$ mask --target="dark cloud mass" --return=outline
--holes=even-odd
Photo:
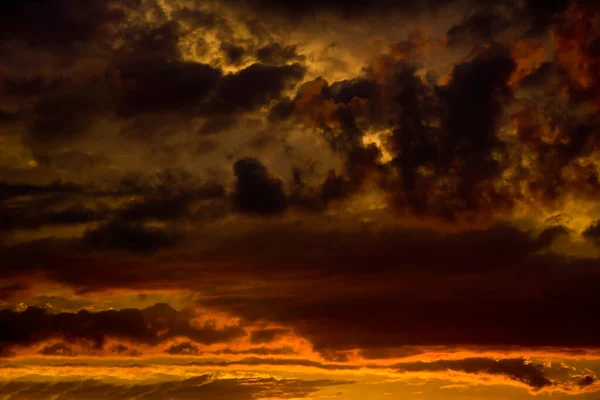
[[[258,160],[248,158],[237,161],[234,167],[234,171],[237,178],[236,186],[234,197],[237,208],[242,212],[262,214],[266,215],[280,213],[286,208],[286,201],[281,180],[271,176],[265,166],[261,164]]]

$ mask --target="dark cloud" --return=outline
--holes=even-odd
[[[121,354],[126,352],[130,349],[128,347],[122,344],[116,344],[110,348],[110,350],[112,353]]]
[[[29,289],[28,285],[21,283],[14,283],[11,284],[0,286],[0,301],[7,300],[11,299],[12,297]]]
[[[349,104],[354,98],[368,99],[375,100],[379,94],[378,92],[382,89],[374,81],[364,78],[357,78],[352,80],[347,80],[335,82],[327,89],[332,99],[337,103]]]
[[[33,96],[43,94],[49,91],[57,89],[61,84],[69,84],[68,80],[63,78],[52,78],[39,73],[31,76],[5,76],[2,83],[2,94],[12,96]]]
[[[578,386],[584,387],[589,386],[593,384],[597,381],[597,378],[594,377],[589,375],[586,375],[577,382]]]
[[[124,44],[118,48],[115,55],[117,59],[130,62],[135,61],[141,62],[148,67],[152,66],[151,61],[156,61],[179,62],[181,57],[178,46],[178,42],[183,32],[181,25],[178,20],[172,20],[156,26],[154,25],[144,25],[126,30],[123,34]]]
[[[539,364],[535,364],[524,359],[519,358],[513,359],[500,359],[498,360],[486,358],[468,358],[460,360],[442,360],[431,362],[400,363],[393,366],[401,371],[415,372],[457,371],[473,374],[479,374],[502,375],[507,377],[512,380],[519,381],[536,390],[551,386],[555,384],[545,375],[543,366]]]
[[[213,353],[220,355],[257,355],[262,356],[273,355],[277,356],[282,355],[295,355],[298,353],[292,348],[287,346],[283,347],[273,348],[261,346],[262,347],[255,347],[244,350],[239,350],[225,349],[219,350]]]
[[[490,230],[439,236],[429,233],[414,231],[380,233],[370,236],[364,233],[349,234],[338,232],[315,234],[279,231],[252,235],[235,245],[227,244],[228,251],[238,248],[246,269],[251,265],[274,279],[279,267],[284,264],[288,273],[294,272],[298,286],[281,293],[273,282],[273,293],[264,288],[260,293],[233,294],[203,301],[205,305],[229,311],[250,321],[267,320],[290,327],[313,343],[317,350],[391,347],[418,345],[496,345],[591,347],[598,346],[596,333],[600,326],[592,324],[587,313],[579,304],[596,304],[592,282],[598,281],[596,260],[568,260],[557,255],[539,254],[562,230],[549,230],[534,238],[507,227],[499,227]],[[567,337],[554,329],[557,323],[567,323],[577,328],[577,334]],[[325,279],[335,282],[322,291],[314,290],[314,282]],[[556,278],[542,278],[541,271],[552,274]],[[261,251],[260,243],[269,243],[269,250]],[[565,295],[566,281],[571,295]],[[532,296],[532,290],[540,295]]]
[[[486,358],[467,358],[452,360],[441,360],[429,362],[405,362],[390,366],[402,372],[447,372],[455,371],[470,374],[479,374],[503,376],[507,378],[528,385],[534,392],[545,388],[560,387],[568,390],[573,386],[581,388],[593,384],[596,380],[594,376],[588,375],[582,377],[576,369],[563,366],[549,365],[521,358],[502,358],[498,359]]]
[[[252,331],[250,335],[250,342],[254,344],[258,344],[267,343],[272,341],[279,336],[287,333],[287,330],[278,328],[272,328],[270,329],[264,329]]]
[[[110,106],[105,102],[106,98],[98,84],[87,87],[72,87],[70,91],[51,92],[41,96],[35,101],[31,115],[26,122],[27,127],[26,142],[35,152],[43,158],[48,152],[47,148],[57,146],[86,136],[92,128],[97,118],[106,118],[110,112]]]
[[[258,398],[279,398],[283,399],[302,398],[307,398],[325,387],[342,385],[352,383],[347,381],[323,380],[308,381],[293,379],[256,378],[240,379],[224,379],[208,374],[182,380],[148,384],[128,385],[124,384],[106,383],[96,380],[86,380],[50,382],[40,382],[24,381],[3,383],[0,387],[0,393],[16,400],[30,399],[33,394],[36,399],[47,400],[58,398],[67,398],[77,400],[99,399],[109,397],[114,399],[123,400],[135,398],[142,398],[146,400],[202,398],[208,400],[216,400],[226,397],[238,400],[252,400]]]
[[[74,356],[75,354],[71,347],[63,343],[56,343],[56,344],[44,346],[39,352],[40,354],[48,356]]]
[[[474,44],[496,40],[508,35],[512,35],[518,38],[534,38],[547,33],[550,28],[564,21],[564,15],[571,3],[578,3],[567,0],[553,0],[549,1],[537,0],[529,0],[522,2],[510,0],[505,1],[484,1],[477,3],[465,16],[463,20],[448,31],[449,44]]]
[[[297,226],[253,230],[251,234],[200,240],[189,255],[147,258],[133,254],[126,257],[107,253],[78,253],[60,243],[40,243],[4,248],[0,254],[8,267],[1,270],[3,278],[14,279],[43,271],[48,279],[88,290],[129,286],[134,280],[138,288],[160,285],[210,290],[212,297],[202,299],[201,305],[234,314],[249,322],[269,321],[286,328],[305,338],[322,354],[353,349],[370,349],[438,345],[522,346],[526,347],[549,346],[576,348],[599,346],[600,325],[594,323],[588,311],[599,306],[595,288],[600,280],[597,259],[570,259],[548,251],[548,247],[564,230],[551,228],[538,234],[527,233],[509,226],[457,233],[448,233],[411,229],[313,232]],[[260,283],[256,289],[235,290],[231,286],[245,279]],[[571,328],[568,335],[556,328],[557,324],[568,324]],[[86,274],[80,274],[81,265],[86,265]],[[284,292],[278,285],[286,281]],[[9,326],[22,326],[16,321]]]
[[[303,366],[329,370],[356,370],[360,368],[359,366],[344,364],[330,364],[304,359],[261,358],[257,357],[250,357],[239,360],[225,361],[194,361],[185,365],[196,366],[205,366],[222,367],[239,365],[256,366],[261,365],[284,366]]]
[[[595,223],[586,228],[582,234],[584,237],[596,243],[600,244],[600,222],[595,222]]]
[[[366,179],[372,179],[394,195],[390,197],[392,205],[404,210],[451,219],[464,213],[512,209],[511,196],[494,187],[493,182],[501,173],[504,167],[495,154],[506,154],[507,150],[497,133],[512,93],[508,82],[516,68],[516,64],[507,48],[497,45],[478,49],[470,59],[454,66],[447,85],[440,86],[418,76],[416,65],[383,54],[370,66],[365,68],[363,77],[330,84],[322,79],[306,83],[300,87],[293,103],[295,113],[315,123],[333,150],[346,156],[343,174],[330,172],[321,188],[323,200],[344,198],[356,193]],[[395,155],[390,164],[384,165],[381,161],[382,153],[376,145],[363,145],[364,131],[372,127],[386,128],[393,133],[384,146]],[[420,39],[416,36],[394,51],[413,52]],[[395,169],[397,178],[391,178],[389,166]],[[442,196],[433,195],[440,190],[446,193]]]
[[[201,354],[196,346],[189,342],[182,342],[182,343],[175,345],[170,346],[169,348],[165,350],[166,353],[174,355],[196,355]]]
[[[482,42],[493,40],[494,36],[506,29],[510,25],[508,21],[500,15],[499,11],[493,9],[487,9],[479,10],[473,14],[468,16],[459,24],[452,27],[447,33],[448,39],[450,45],[465,43],[473,43]]]
[[[281,2],[270,0],[228,0],[226,1],[237,6],[244,5],[256,10],[260,10],[268,14],[281,16],[292,21],[299,21],[305,18],[307,19],[312,18],[321,13],[325,14],[330,13],[343,18],[353,19],[374,16],[380,17],[398,12],[409,13],[429,12],[436,9],[440,6],[453,3],[455,0],[440,0],[430,1],[425,4],[417,3],[405,0],[396,1],[390,0],[379,0],[367,2],[363,2],[358,0],[346,1],[342,3],[331,0],[321,1],[314,0]]]
[[[142,253],[151,253],[160,249],[168,248],[174,246],[178,240],[178,235],[174,232],[170,232],[166,229],[146,226],[138,222],[128,222],[121,220],[113,220],[113,221],[103,224],[96,228],[88,230],[84,235],[81,242],[83,247],[101,251],[108,250],[121,250]]]
[[[505,207],[510,200],[500,193],[492,191],[486,181],[497,176],[501,169],[499,163],[492,156],[493,150],[502,151],[503,146],[496,134],[503,107],[510,95],[508,80],[516,65],[507,49],[497,47],[482,50],[471,60],[453,67],[450,84],[438,89],[442,110],[440,123],[442,131],[434,132],[437,137],[431,137],[431,129],[421,121],[423,108],[419,101],[424,89],[421,82],[415,79],[414,74],[406,74],[407,83],[397,97],[404,110],[401,114],[393,140],[400,154],[393,161],[401,170],[403,193],[399,192],[400,198],[406,196],[411,205],[417,213],[431,213],[449,217],[463,210],[496,207]],[[456,186],[446,188],[449,192],[443,199],[447,204],[435,204],[429,192],[441,177],[451,176],[456,173]],[[433,167],[433,177],[423,176],[418,170],[424,167]]]
[[[77,151],[65,151],[52,154],[39,154],[36,159],[37,163],[43,166],[69,171],[89,171],[107,164],[111,161],[105,156],[100,154]]]
[[[257,49],[256,55],[259,61],[264,64],[273,65],[279,65],[288,63],[294,61],[303,61],[305,57],[297,54],[297,46],[294,45],[284,46],[278,43],[273,43]]]
[[[14,111],[4,110],[0,109],[0,124],[5,125],[15,122],[19,120],[19,113]]]
[[[0,347],[8,349],[16,345],[29,345],[52,339],[61,339],[69,343],[80,341],[88,341],[98,348],[102,348],[107,340],[111,338],[133,341],[137,343],[156,344],[177,337],[185,337],[202,344],[209,344],[229,341],[245,335],[245,331],[239,326],[229,326],[218,330],[212,321],[199,326],[192,324],[193,314],[186,311],[178,311],[163,303],[143,309],[129,309],[102,311],[98,312],[80,311],[76,313],[65,313],[51,314],[45,309],[30,307],[24,311],[0,310],[0,324],[5,327],[0,335]],[[46,351],[61,351],[63,344],[48,347]]]
[[[225,58],[228,64],[236,65],[240,63],[243,59],[244,55],[246,54],[246,50],[242,47],[231,44],[221,44],[221,48],[225,55]]]
[[[39,196],[59,194],[61,195],[81,193],[85,190],[84,186],[79,185],[71,182],[66,182],[56,181],[46,185],[19,183],[0,182],[0,200],[6,200],[14,197],[29,196]]]
[[[280,99],[283,91],[290,88],[304,76],[305,67],[298,63],[289,65],[273,66],[258,64],[254,64],[233,74],[225,75],[218,83],[215,96],[207,106],[207,112],[221,115],[236,112],[253,110],[262,105],[267,105],[272,101]]]
[[[139,114],[150,113],[175,112],[179,113],[201,108],[206,101],[211,90],[215,88],[221,76],[221,71],[205,64],[176,61],[169,62],[164,60],[158,59],[125,64],[119,67],[124,81],[128,89],[123,95],[117,107],[117,114],[122,117],[131,117]]]
[[[173,220],[189,214],[191,205],[196,202],[206,200],[221,199],[225,197],[225,190],[223,186],[215,183],[205,183],[192,181],[182,182],[181,187],[173,181],[166,191],[157,187],[153,193],[148,193],[140,200],[131,203],[120,210],[116,218],[126,221],[136,221],[152,219],[157,220]]]
[[[212,135],[231,128],[235,126],[237,122],[237,119],[231,116],[225,116],[221,117],[216,117],[208,119],[197,132],[201,135]]]
[[[281,180],[271,176],[265,166],[255,159],[247,158],[236,161],[234,167],[234,172],[237,178],[236,186],[234,194],[234,199],[237,209],[245,213],[252,213],[262,215],[267,215],[280,213],[284,211],[286,207],[286,199],[283,190],[283,184]]]
[[[108,28],[124,21],[126,16],[122,8],[117,7],[125,2],[94,0],[83,3],[75,0],[61,0],[51,3],[42,2],[34,0],[7,0],[0,5],[0,41],[11,40],[22,41],[33,46],[65,46],[77,43],[90,41],[101,38]],[[23,20],[29,21],[27,25],[22,24]]]
[[[276,226],[270,229],[256,229],[250,237],[233,235],[216,242],[206,239],[196,253],[189,255],[193,259],[225,263],[237,270],[239,261],[244,260],[249,264],[243,270],[250,274],[259,272],[282,273],[278,266],[285,263],[293,271],[315,272],[322,268],[332,274],[344,273],[340,266],[349,263],[357,277],[366,271],[360,265],[370,265],[370,273],[376,270],[382,273],[404,272],[395,268],[400,265],[411,270],[436,271],[451,274],[474,273],[499,270],[516,263],[524,262],[538,251],[543,250],[558,233],[550,231],[536,238],[509,226],[501,226],[486,230],[479,230],[450,235],[422,230],[400,229],[376,231],[346,232],[339,231],[317,232],[290,226]],[[103,277],[101,264],[94,253],[80,253],[71,247],[70,241],[50,240],[33,242],[1,248],[3,258],[11,263],[3,271],[5,277],[17,277],[20,273],[47,269],[53,278],[68,283],[84,282],[88,285],[94,282],[100,285],[133,276],[140,282],[158,280],[170,281],[168,271],[157,265],[151,270],[137,270],[144,261],[133,255],[119,259],[104,259],[103,263],[109,263],[116,274]],[[76,265],[87,264],[88,272],[84,277],[76,273]],[[264,243],[277,243],[265,249]],[[490,254],[498,254],[492,259],[488,258]],[[190,277],[189,283],[198,283]],[[193,276],[200,279],[201,275]]]
[[[194,26],[211,27],[215,27],[218,21],[218,17],[214,14],[206,11],[195,9],[191,9],[187,7],[183,7],[177,9],[173,11],[173,16],[175,20],[189,23]]]
[[[537,0],[529,0],[525,2],[525,15],[529,16],[529,28],[526,34],[529,35],[538,35],[545,32],[549,27],[561,21],[563,17],[563,14],[572,3],[577,3],[577,1],[563,0],[553,0],[549,1]]]
[[[294,109],[294,105],[292,101],[288,98],[284,98],[275,104],[269,111],[269,120],[273,122],[278,122],[286,119],[290,117],[293,113]]]
[[[33,229],[48,226],[61,226],[81,224],[98,221],[102,221],[106,216],[105,212],[77,206],[60,209],[45,208],[37,209],[33,207],[4,206],[0,205],[0,231],[4,230],[25,229]]]
[[[590,198],[600,189],[599,179],[593,169],[572,165],[578,156],[590,157],[595,141],[594,133],[598,124],[592,116],[568,120],[566,110],[556,109],[562,102],[556,95],[557,90],[570,92],[573,102],[589,104],[594,95],[573,85],[564,67],[552,62],[546,62],[535,68],[515,86],[510,81],[518,69],[509,44],[501,45],[493,41],[483,46],[477,46],[467,60],[453,66],[447,84],[436,83],[437,78],[417,73],[419,52],[427,41],[419,34],[411,34],[408,39],[390,45],[390,54],[382,54],[364,68],[362,75],[354,79],[330,83],[321,78],[303,83],[293,99],[282,99],[271,107],[269,118],[274,124],[297,116],[296,122],[307,122],[319,130],[334,152],[346,158],[343,171],[330,171],[316,191],[321,193],[320,202],[325,205],[332,200],[344,199],[358,193],[365,181],[371,180],[388,192],[391,205],[404,212],[438,217],[448,221],[471,221],[509,213],[520,199],[519,188],[526,184],[543,202],[560,200],[560,193],[575,192]],[[524,92],[519,92],[519,103],[512,109],[516,89],[543,92],[544,102],[533,100],[534,107],[545,107],[550,128],[559,130],[560,134],[551,144],[544,137],[545,123],[534,125],[538,114],[523,112],[531,106],[523,102]],[[365,133],[374,129],[393,133],[382,137],[382,147],[393,155],[392,161],[384,164],[378,146],[363,144]],[[518,168],[513,172],[520,145],[537,152],[535,171]],[[575,26],[560,26],[559,42],[565,55],[574,48],[572,36],[579,31]],[[518,123],[519,143],[516,147],[500,135],[500,130],[511,117]],[[578,168],[576,179],[565,179],[565,168]],[[581,52],[595,65],[587,49],[580,48]],[[509,180],[502,177],[513,174],[514,178]],[[583,27],[590,22],[581,21]],[[324,207],[312,206],[312,210]]]
[[[208,139],[204,140],[199,141],[197,145],[195,150],[196,154],[201,155],[210,153],[218,149],[220,145],[220,143],[214,140]]]
[[[526,89],[538,88],[551,85],[553,79],[563,79],[565,75],[565,71],[558,65],[552,62],[544,62],[538,67],[519,82],[520,86]]]
[[[233,125],[237,121],[231,114],[250,111],[280,98],[283,91],[289,88],[304,76],[304,68],[299,64],[273,66],[254,64],[233,74],[223,75],[221,71],[208,65],[188,62],[155,59],[127,63],[119,66],[125,89],[117,106],[117,115],[123,118],[145,115],[168,114],[167,113],[191,116],[205,116],[211,118],[200,128],[199,133],[204,135],[216,133]]]
[[[380,348],[373,348],[363,349],[359,351],[360,356],[368,360],[378,359],[397,358],[404,358],[421,354],[425,351],[417,347],[402,346],[404,347]]]
[[[109,211],[103,207],[85,206],[81,202],[85,195],[93,191],[92,187],[73,183],[57,181],[46,185],[38,185],[19,183],[0,183],[0,231],[13,231],[17,229],[35,229],[50,226],[66,226],[101,221],[107,217]]]
[[[127,175],[118,182],[98,185],[89,184],[83,185],[59,182],[43,185],[0,183],[3,190],[0,205],[0,231],[13,231],[17,229],[35,229],[45,227],[97,223],[101,223],[99,227],[89,228],[84,240],[86,247],[130,249],[136,251],[142,251],[147,246],[149,250],[171,245],[177,237],[176,233],[165,229],[148,228],[142,223],[156,221],[164,221],[172,223],[185,217],[193,219],[200,216],[202,209],[212,202],[224,202],[226,198],[225,188],[219,184],[201,179],[196,175],[178,169],[170,169],[147,175]],[[108,206],[107,202],[120,199],[128,200],[123,206]]]

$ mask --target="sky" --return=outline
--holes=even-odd
[[[168,400],[190,399],[273,400],[324,399],[355,400],[592,400],[600,398],[600,206],[600,4],[591,0],[429,0],[425,1],[239,0],[7,0],[0,2],[0,400]]]

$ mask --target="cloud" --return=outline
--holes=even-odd
[[[82,238],[81,243],[84,248],[88,248],[96,250],[122,250],[143,253],[151,253],[160,249],[168,248],[174,246],[177,242],[178,238],[176,233],[169,232],[165,229],[151,227],[145,226],[139,223],[130,223],[118,220],[114,220],[98,227],[87,231]]]
[[[8,284],[0,287],[0,300],[7,300],[13,297],[14,295],[28,290],[29,286],[25,284],[21,283],[14,283],[12,284]]]
[[[239,7],[240,5],[248,7],[252,10],[264,10],[270,14],[282,17],[289,21],[300,22],[304,19],[306,20],[320,14],[331,14],[346,19],[359,20],[362,18],[375,16],[380,17],[395,13],[418,13],[424,11],[429,11],[436,10],[438,6],[455,2],[452,0],[439,0],[431,1],[425,6],[404,0],[399,1],[379,0],[366,3],[355,0],[344,2],[343,4],[333,1],[318,1],[314,0],[302,1],[294,1],[283,3],[271,0],[232,0],[226,2]]]
[[[0,217],[0,230],[31,229],[48,226],[59,225],[74,225],[105,220],[106,216],[104,212],[77,206],[62,209],[42,208],[19,208],[13,207],[4,209],[0,204],[0,209],[2,209],[2,213]]]
[[[298,353],[291,347],[286,346],[284,347],[273,348],[261,346],[262,347],[254,347],[243,350],[225,349],[215,351],[214,353],[220,355],[257,355],[262,356],[273,355],[277,356],[282,355],[294,355]]]
[[[600,224],[599,222],[595,222],[595,223],[586,228],[582,234],[584,237],[596,243],[599,241],[600,237]]]
[[[223,116],[221,117],[215,117],[208,120],[202,126],[197,132],[201,135],[214,135],[231,128],[235,126],[238,121],[231,116]]]
[[[229,252],[238,249],[245,269],[252,265],[269,276],[272,286],[257,293],[231,293],[201,301],[203,305],[227,311],[250,321],[267,320],[290,328],[310,341],[318,351],[364,349],[419,345],[468,345],[597,347],[595,332],[597,328],[579,304],[595,304],[591,282],[597,282],[597,262],[593,259],[570,260],[557,255],[537,253],[548,245],[558,232],[548,231],[534,238],[507,227],[497,227],[491,230],[439,236],[435,234],[408,230],[367,235],[336,232],[320,234],[278,230],[244,237],[244,241],[227,247]],[[277,278],[294,270],[299,285],[288,287],[284,293],[277,289]],[[555,324],[566,320],[577,329],[578,333],[568,337],[556,333]],[[330,277],[337,282],[317,291],[311,286]],[[578,293],[577,299],[563,296],[563,281]],[[540,271],[552,272],[561,279],[543,278]],[[269,243],[269,248],[262,251],[258,243]],[[543,295],[531,297],[532,287]],[[311,278],[317,273],[320,279]]]
[[[125,64],[119,67],[124,81],[132,86],[125,92],[117,107],[118,116],[125,118],[145,113],[180,112],[187,109],[192,113],[194,108],[201,107],[202,103],[206,102],[211,89],[215,88],[222,74],[219,70],[205,64],[175,61],[169,62],[162,60],[149,60]]]
[[[4,383],[0,388],[0,393],[16,400],[25,399],[35,394],[38,399],[54,399],[58,398],[81,399],[99,398],[107,396],[123,400],[137,398],[150,399],[185,399],[189,398],[220,399],[226,396],[241,400],[251,400],[257,398],[280,398],[284,399],[299,398],[306,398],[314,394],[323,388],[352,383],[347,381],[323,380],[308,381],[293,379],[256,378],[240,379],[227,379],[208,374],[177,381],[167,381],[160,383],[127,384],[119,383],[110,383],[92,379],[86,380],[50,382],[43,382],[23,381],[11,383]]]
[[[542,366],[530,363],[523,359],[502,359],[498,360],[482,358],[471,358],[460,360],[442,360],[428,363],[424,362],[406,363],[398,364],[394,366],[401,371],[413,372],[430,371],[443,371],[448,370],[459,371],[472,374],[475,373],[483,373],[495,375],[505,375],[510,379],[522,382],[536,390],[553,385],[553,382],[548,379],[544,374]]]
[[[56,343],[56,344],[44,346],[39,352],[40,354],[48,356],[74,356],[75,354],[72,349],[72,348],[67,345],[63,343]]]
[[[317,232],[293,226],[257,230],[239,235],[208,237],[196,244],[194,252],[151,257],[133,254],[126,256],[108,253],[78,253],[57,243],[42,243],[5,249],[1,255],[11,268],[2,270],[2,277],[16,279],[44,271],[48,279],[87,290],[128,287],[134,279],[138,288],[162,286],[210,291],[211,297],[199,299],[202,306],[226,312],[251,324],[257,321],[270,321],[306,339],[317,351],[335,358],[336,353],[355,349],[372,350],[409,346],[501,346],[579,348],[598,347],[598,325],[592,323],[586,310],[597,305],[594,286],[599,280],[595,259],[570,259],[546,250],[563,230],[551,228],[536,235],[508,226],[458,233],[441,233],[428,230],[404,229],[346,232],[337,230]],[[234,289],[241,278],[259,283],[260,290]],[[568,323],[574,328],[568,336],[553,329],[557,323]],[[564,296],[564,282],[578,296]],[[86,265],[86,275],[80,274],[80,265]],[[287,282],[285,292],[278,285],[283,280]]]
[[[123,22],[126,16],[119,5],[126,2],[110,1],[106,2],[93,0],[84,4],[70,0],[60,0],[53,4],[46,4],[35,1],[25,0],[27,1],[10,1],[4,2],[0,9],[0,25],[2,26],[1,35],[3,39],[23,41],[32,46],[59,46],[72,45],[79,42],[86,42],[99,39],[108,32],[109,28]],[[18,21],[26,18],[33,24],[29,27],[25,27]]]
[[[544,8],[538,1],[486,3],[465,19],[461,32],[475,41],[473,54],[452,66],[445,82],[422,65],[426,48],[443,45],[422,30],[409,32],[406,39],[394,40],[383,53],[365,61],[364,68],[354,76],[336,82],[321,78],[306,82],[316,56],[293,40],[285,40],[271,24],[259,27],[239,16],[177,4],[162,9],[154,4],[114,1],[84,6],[61,0],[56,9],[45,11],[66,21],[64,28],[75,32],[96,16],[101,27],[81,40],[95,40],[101,55],[89,54],[77,46],[68,49],[69,70],[7,67],[3,94],[26,126],[25,142],[33,151],[37,165],[74,174],[82,165],[92,173],[106,154],[73,148],[101,134],[99,120],[143,148],[149,138],[155,154],[216,158],[213,145],[196,138],[177,146],[166,143],[186,131],[215,135],[232,131],[239,143],[242,117],[255,117],[270,108],[269,140],[273,131],[312,122],[336,155],[346,162],[338,169],[321,168],[320,183],[312,182],[295,201],[298,210],[321,211],[360,192],[364,184],[372,182],[387,193],[389,204],[398,210],[452,221],[475,220],[508,215],[523,201],[531,206],[538,200],[557,207],[565,192],[575,192],[591,199],[598,189],[593,168],[574,165],[578,156],[588,157],[594,125],[587,117],[571,118],[568,126],[559,125],[560,141],[531,140],[529,133],[546,128],[524,121],[542,110],[523,113],[523,104],[514,97],[550,65],[563,72],[555,85],[568,87],[568,96],[583,111],[594,96],[593,88],[574,85],[583,79],[594,84],[593,74],[569,62],[567,52],[595,64],[593,48],[581,34],[569,35],[574,26],[583,26],[586,22],[566,11],[566,1],[556,1]],[[430,13],[454,2],[436,1],[419,10],[411,2],[337,5],[327,3],[278,5],[261,1],[243,2],[251,14],[266,5],[269,12],[294,19],[320,13],[357,18],[401,11]],[[523,31],[542,30],[554,34],[556,59],[537,66],[515,86],[510,86],[518,64],[516,38],[494,38],[512,14],[522,16],[515,23]],[[7,14],[18,18],[43,12],[46,8],[36,3],[29,6],[7,6]],[[519,120],[516,143],[499,132],[511,117]],[[194,38],[207,32],[215,33],[215,43],[196,46]],[[244,142],[243,157],[256,156],[253,141]],[[378,145],[363,143],[374,130],[380,133]],[[533,149],[538,155],[528,162],[521,148]],[[236,25],[247,27],[249,36],[242,41]],[[551,87],[550,95],[559,99],[564,91]],[[23,33],[19,27],[8,25],[15,37]],[[227,141],[219,141],[225,154],[231,153]],[[289,99],[289,91],[300,84],[297,94]],[[54,48],[50,59],[60,62]],[[31,63],[22,53],[18,62]],[[192,148],[202,149],[192,155],[186,153]],[[229,70],[226,59],[238,66]]]
[[[463,348],[525,353],[551,346],[553,353],[588,355],[599,348],[600,326],[589,311],[598,309],[597,206],[600,181],[598,168],[599,48],[593,1],[470,1],[319,1],[223,0],[215,2],[113,0],[84,2],[57,0],[51,7],[38,1],[4,1],[0,6],[0,54],[0,94],[2,130],[0,160],[0,300],[7,309],[0,311],[0,354],[10,356],[40,351],[38,358],[86,353],[123,358],[148,354],[197,356],[201,353],[224,358],[197,368],[260,369],[264,366],[320,368],[320,373],[357,370],[356,359],[415,358],[432,348],[450,352]],[[596,387],[596,376],[588,371],[568,372],[523,359],[469,358],[399,365],[396,371],[500,377],[536,391]],[[125,385],[97,381],[26,386],[15,397],[40,392],[59,398],[129,398],[212,397],[213,377],[189,383]],[[242,398],[312,396],[319,386],[268,381],[220,383]],[[134,295],[151,291],[169,299],[182,297],[208,314],[200,316],[164,305],[119,309],[143,302]],[[198,322],[213,314],[238,323]],[[316,359],[294,360],[312,350]],[[104,310],[112,300],[118,310]]]
[[[372,180],[391,194],[390,203],[403,211],[407,209],[419,215],[433,215],[446,219],[453,219],[458,215],[512,209],[512,196],[495,188],[493,182],[502,172],[502,167],[494,153],[501,154],[506,151],[505,145],[496,135],[511,95],[509,80],[517,66],[509,50],[500,45],[479,48],[470,59],[453,67],[448,85],[436,85],[418,76],[416,64],[405,60],[406,54],[416,53],[423,45],[423,39],[417,34],[409,40],[390,46],[390,54],[381,54],[363,69],[363,76],[356,79],[330,83],[321,78],[302,84],[292,102],[294,113],[303,119],[314,123],[333,150],[345,156],[344,174],[329,174],[322,186],[322,196],[325,200],[348,197],[356,193],[366,180]],[[391,134],[381,147],[362,143],[367,131],[374,128],[391,130]],[[388,164],[382,162],[382,148],[392,153],[392,161]],[[281,114],[287,107],[281,102],[274,110],[274,115]],[[444,196],[436,196],[441,184],[444,188]]]
[[[9,199],[14,197],[38,195],[57,194],[74,194],[82,192],[85,188],[83,186],[70,182],[56,181],[46,185],[27,184],[25,183],[20,184],[16,183],[0,182],[0,191],[1,195],[0,199],[3,200]]]
[[[98,85],[91,84],[84,88],[71,85],[60,91],[49,91],[39,96],[35,101],[33,107],[33,114],[26,123],[28,129],[26,139],[29,145],[42,153],[45,146],[61,144],[81,137],[91,130],[96,119],[105,117],[108,112],[107,105],[104,101],[106,97]]]
[[[283,91],[302,78],[305,70],[300,64],[278,66],[269,66],[261,64],[254,64],[235,73],[223,75],[222,71],[208,65],[188,62],[156,60],[145,60],[121,65],[119,69],[126,84],[130,85],[124,94],[117,109],[118,115],[125,118],[144,113],[188,112],[194,115],[229,115],[236,112],[250,111],[280,97]]]
[[[295,45],[284,46],[279,43],[272,43],[257,50],[256,55],[259,61],[264,64],[277,65],[285,64],[291,61],[300,61],[305,60],[303,56],[297,54],[297,46]]]
[[[201,354],[196,346],[189,342],[182,342],[182,343],[175,345],[170,346],[169,348],[165,350],[166,353],[174,355],[196,355]]]
[[[462,21],[450,28],[448,32],[448,37],[450,44],[455,45],[459,44],[488,42],[504,39],[508,36],[514,38],[523,38],[527,39],[544,35],[551,28],[564,21],[564,15],[571,3],[577,3],[566,0],[558,0],[547,2],[536,0],[528,0],[523,2],[511,1],[485,2],[475,5],[474,9],[467,13]]]
[[[170,182],[163,182],[167,185],[164,188],[156,187],[153,192],[147,193],[138,201],[134,201],[125,206],[117,213],[116,218],[126,221],[141,221],[150,219],[157,220],[174,220],[190,214],[190,207],[196,203],[205,200],[221,199],[225,197],[225,189],[222,185],[214,183],[204,183],[195,181],[194,178],[188,175],[179,176],[175,174],[165,178],[174,180]]]
[[[240,365],[247,366],[257,366],[261,365],[280,366],[299,366],[310,367],[328,370],[356,370],[361,367],[354,365],[321,363],[321,362],[304,359],[263,358],[257,357],[249,357],[240,360],[222,361],[193,361],[185,365],[192,366],[204,366],[223,367]]]
[[[236,206],[241,212],[265,215],[275,214],[283,212],[286,207],[286,202],[285,195],[283,191],[283,183],[279,179],[272,177],[264,166],[257,159],[246,158],[237,161],[234,166],[234,172],[237,178],[236,186],[234,194],[234,199]]]
[[[178,311],[165,304],[158,304],[144,309],[128,309],[93,312],[86,311],[52,314],[45,309],[30,307],[23,311],[0,310],[0,322],[7,327],[0,335],[0,348],[7,349],[16,345],[30,345],[51,339],[61,339],[68,343],[75,343],[79,341],[88,341],[98,348],[102,348],[107,339],[111,338],[154,345],[176,337],[186,337],[198,343],[209,344],[230,341],[245,335],[244,329],[240,326],[231,325],[219,330],[210,320],[203,325],[196,325],[192,323],[193,314],[186,311]],[[64,343],[43,348],[43,352],[65,352]]]
[[[250,342],[254,344],[258,344],[267,343],[272,341],[279,336],[288,332],[284,329],[276,328],[272,328],[270,329],[263,329],[252,331],[250,335]]]
[[[469,374],[476,374],[499,375],[524,384],[528,386],[534,391],[545,389],[560,388],[568,391],[573,390],[572,386],[579,389],[594,383],[596,378],[588,375],[581,379],[576,370],[537,363],[521,358],[504,358],[500,359],[482,358],[467,358],[454,360],[441,360],[430,362],[409,362],[396,364],[391,367],[403,372],[431,372],[454,371],[463,372]],[[552,379],[559,369],[561,373],[559,379]]]
[[[238,111],[250,111],[261,105],[267,105],[272,101],[280,98],[284,90],[289,89],[304,76],[305,68],[298,63],[280,66],[272,66],[256,63],[233,74],[226,75],[219,81],[215,96],[207,106],[209,112],[217,114],[226,114]]]

